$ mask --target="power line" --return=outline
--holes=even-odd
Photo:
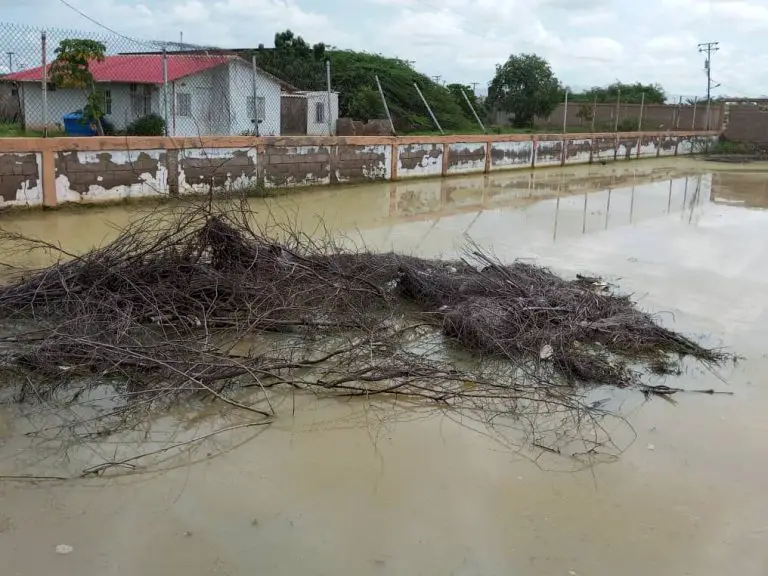
[[[84,18],[101,28],[117,36],[129,41],[143,44],[146,46],[152,46],[122,34],[98,21],[67,1],[68,0],[60,0],[58,1]]]

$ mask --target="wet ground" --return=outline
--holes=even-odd
[[[625,451],[617,460],[582,469],[553,455],[517,449],[485,429],[443,413],[383,403],[322,401],[306,397],[281,397],[280,417],[271,428],[238,430],[164,464],[166,472],[72,482],[0,482],[0,553],[3,574],[36,575],[300,574],[357,575],[361,574],[764,575],[768,572],[768,417],[768,348],[768,171],[759,163],[738,167],[685,161],[653,161],[313,191],[254,203],[265,218],[290,218],[308,232],[321,225],[347,235],[348,241],[428,256],[456,254],[470,237],[505,259],[532,258],[565,274],[580,272],[605,275],[636,296],[644,308],[665,313],[665,323],[741,354],[745,360],[716,374],[695,366],[665,384],[691,389],[717,388],[734,395],[681,394],[674,404],[632,393],[613,399],[631,427],[616,427],[616,441]],[[81,251],[115,234],[106,223],[122,224],[148,207],[120,207],[2,215],[0,224]],[[25,424],[0,413],[0,474],[16,474],[25,466],[45,474],[40,455],[27,450],[17,437]],[[179,413],[159,421],[148,436],[183,422],[186,434],[201,434],[210,429],[210,420]],[[72,453],[68,462],[58,454],[58,467],[73,466],[88,455]],[[99,444],[97,457],[107,457],[120,446]],[[59,543],[74,547],[69,555],[56,554]],[[17,262],[29,263],[30,255],[16,254]]]

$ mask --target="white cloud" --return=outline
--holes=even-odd
[[[182,30],[186,41],[207,45],[242,46],[270,45],[276,32],[289,28],[311,42],[321,41],[344,48],[360,49],[413,60],[416,68],[429,75],[439,75],[447,81],[488,83],[496,66],[513,53],[532,52],[547,58],[560,79],[571,87],[607,84],[619,77],[622,81],[660,82],[670,94],[701,95],[705,87],[702,55],[697,52],[697,43],[718,40],[721,49],[713,58],[713,77],[723,85],[719,93],[764,92],[768,77],[762,54],[768,52],[768,0],[645,0],[641,3],[612,0],[343,0],[143,0],[143,4],[133,4],[128,0],[68,0],[87,14],[130,37],[175,40]],[[55,0],[0,0],[1,18],[38,27],[83,28],[98,34],[108,34]]]

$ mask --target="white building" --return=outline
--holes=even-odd
[[[173,54],[131,54],[109,56],[102,62],[91,62],[89,68],[103,97],[105,116],[117,129],[123,129],[134,120],[153,112],[167,119],[168,134],[174,136],[255,134],[258,117],[258,135],[281,135],[281,93],[286,84],[237,56],[231,55]],[[46,93],[46,106],[43,105],[42,66],[8,75],[2,79],[19,83],[22,111],[28,128],[62,125],[64,115],[81,110],[87,102],[84,90],[58,87],[48,83]]]

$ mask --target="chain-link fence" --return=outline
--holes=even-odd
[[[0,66],[0,136],[9,131],[50,136],[88,134],[196,136],[217,135],[327,135],[335,132],[339,103],[338,94],[330,89],[330,68],[321,63],[323,71],[315,71],[325,82],[315,90],[300,90],[260,67],[264,48],[229,50],[170,42],[146,42],[118,35],[51,29],[42,30],[23,26],[0,23],[0,51],[6,58]]]
[[[664,103],[645,101],[644,95],[623,96],[619,93],[611,101],[585,100],[574,100],[571,94],[565,96],[562,103],[557,105],[549,116],[536,119],[535,127],[567,131],[612,132],[683,130],[718,130],[722,123],[722,104],[715,101],[709,102],[704,98],[693,96],[666,96]],[[497,114],[497,119],[503,120],[503,114]]]

